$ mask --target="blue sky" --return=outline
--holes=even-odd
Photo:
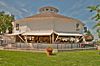
[[[0,11],[4,11],[10,14],[16,15],[15,16],[16,19],[20,19],[26,17],[31,16],[38,13],[38,9],[44,6],[52,6],[56,7],[60,10],[59,14],[60,14],[71,17],[76,18],[80,20],[84,23],[86,24],[86,25],[89,29],[90,30],[92,31],[93,35],[95,35],[96,39],[97,38],[95,30],[92,29],[93,26],[96,22],[92,20],[91,21],[91,16],[93,16],[93,13],[90,13],[88,9],[87,10],[87,6],[93,5],[97,5],[100,4],[100,0],[0,0]]]

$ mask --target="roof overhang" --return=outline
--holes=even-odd
[[[31,32],[26,32],[21,35],[35,35],[33,36],[37,35],[35,36],[39,35],[38,36],[46,35],[50,35],[54,32],[50,31],[29,31]]]
[[[12,33],[10,34],[6,34],[4,35],[11,36],[22,34],[23,33]]]
[[[9,36],[14,35],[20,35],[18,34],[25,35],[32,35],[36,36],[34,35],[38,36],[42,36],[45,35],[43,36],[47,35],[51,35],[53,33],[57,34],[59,36],[83,36],[83,34],[75,33],[67,33],[55,32],[51,30],[41,31],[43,30],[39,31],[34,31],[22,32],[18,32],[10,34],[5,34]]]
[[[25,32],[23,30],[22,32],[20,31],[16,32],[14,32],[10,34],[6,34],[4,35],[10,36],[22,34]]]
[[[82,34],[76,33],[56,33],[57,35],[62,36],[84,36]]]

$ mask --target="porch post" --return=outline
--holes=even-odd
[[[75,37],[75,44],[76,42],[76,35]]]
[[[51,35],[49,36],[50,38],[50,45],[52,43],[51,39],[52,39]]]
[[[25,41],[27,44],[27,34],[25,37]]]
[[[56,42],[59,36],[58,34],[55,40],[55,42]]]
[[[54,32],[52,35],[52,45],[54,42]]]
[[[39,36],[37,36],[37,43],[39,43]]]

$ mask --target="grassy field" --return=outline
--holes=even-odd
[[[99,51],[92,50],[94,51],[81,51],[67,52],[60,52],[56,54],[49,57],[44,53],[37,53],[35,52],[36,53],[26,52],[22,52],[8,51],[0,51],[0,66],[100,66],[100,58]]]

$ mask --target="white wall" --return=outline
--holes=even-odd
[[[26,27],[31,28],[29,29],[33,31],[38,30],[52,30],[60,32],[75,32],[82,33],[83,29],[84,26],[80,23],[78,22],[72,22],[68,21],[70,22],[67,21],[67,22],[64,20],[62,20],[58,18],[57,19],[55,18],[42,18],[44,19],[40,18],[39,19],[35,19],[29,20],[32,22],[27,22],[27,20],[25,21],[24,19],[24,22],[15,22],[18,23],[22,26],[28,26]],[[79,23],[79,26],[80,30],[78,31],[76,31],[76,24]]]

